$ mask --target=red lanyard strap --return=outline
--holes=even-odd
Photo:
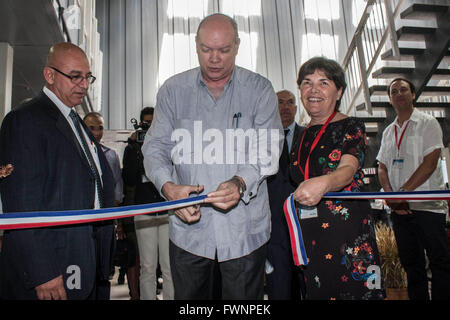
[[[400,148],[404,135],[409,124],[409,119],[408,121],[405,126],[405,127],[402,131],[399,142],[398,139],[397,127],[395,124],[394,126],[395,140],[397,147],[398,151],[400,151]]]
[[[310,149],[306,162],[304,171],[300,164],[300,154],[304,138],[309,127],[309,125],[306,127],[303,133],[301,141],[298,152],[298,161],[297,161],[299,168],[302,173],[304,177],[304,181],[309,179],[309,160],[311,155],[313,151],[317,145],[320,139],[324,133],[326,128],[335,116],[337,112],[338,111],[334,111],[324,124],[316,137],[313,142]]]

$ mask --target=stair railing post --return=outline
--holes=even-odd
[[[394,13],[392,6],[391,0],[384,0],[386,14],[387,20],[387,27],[389,31],[391,45],[393,56],[396,60],[400,60],[400,53],[398,45],[398,38],[395,26]]]
[[[361,83],[367,112],[371,115],[373,114],[371,105],[369,87],[367,78],[368,76],[366,64],[365,59],[364,49],[362,41],[362,35],[361,33],[357,36],[356,41],[356,46],[360,71],[361,79]]]

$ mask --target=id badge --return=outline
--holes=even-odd
[[[298,209],[299,217],[300,219],[304,219],[317,218],[318,216],[318,214],[317,207],[313,206],[300,206]]]
[[[403,167],[404,161],[403,159],[397,158],[398,159],[393,159],[393,168],[396,169],[402,169]]]

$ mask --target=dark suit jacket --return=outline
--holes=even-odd
[[[0,135],[0,163],[13,163],[14,172],[0,183],[0,188],[4,212],[47,211],[61,210],[90,209],[94,207],[95,189],[95,181],[83,152],[69,124],[57,107],[42,91],[37,97],[7,114],[2,124]],[[97,279],[109,279],[111,247],[113,236],[113,226],[111,221],[103,223],[95,223],[43,228],[5,231],[1,258],[0,289],[0,297],[7,299],[37,299],[34,288],[62,274],[68,299],[84,299],[89,296]],[[82,121],[81,122],[90,138],[96,145],[101,167],[106,207],[113,207],[114,189],[113,176],[102,150]],[[72,270],[78,270],[81,277],[77,278],[76,272]]]
[[[288,170],[284,171],[280,168],[276,175],[268,177],[268,190],[270,203],[272,226],[271,238],[269,244],[276,244],[286,246],[290,249],[290,243],[287,225],[284,215],[283,208],[284,202],[289,195],[294,192],[297,187],[289,177]],[[300,138],[304,128],[296,124],[295,126],[290,155],[289,156],[291,164],[293,160],[292,158],[296,144],[298,148],[297,142]]]
[[[272,228],[271,231],[271,237],[268,244],[267,258],[273,267],[273,271],[267,275],[267,291],[269,298],[273,300],[300,299],[301,278],[300,269],[294,267],[287,223],[284,215],[283,208],[284,202],[289,195],[295,191],[296,187],[290,178],[287,162],[285,159],[289,158],[291,163],[294,161],[293,156],[297,142],[301,137],[304,127],[301,127],[296,124],[290,154],[284,153],[280,158],[280,167],[276,175],[268,177],[268,190],[270,203]],[[286,162],[283,169],[283,161]]]

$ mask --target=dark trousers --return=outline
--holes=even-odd
[[[169,248],[172,277],[174,286],[174,296],[175,300],[208,300],[220,298],[227,300],[262,300],[264,297],[264,264],[267,253],[266,245],[264,245],[248,255],[243,257],[222,262],[218,262],[217,259],[213,260],[192,254],[178,247],[171,242]]]
[[[269,243],[268,248],[268,260],[273,267],[273,271],[266,275],[267,285],[268,300],[301,300],[305,295],[305,288],[303,271],[298,267],[294,265],[291,249],[292,248],[277,244]]]
[[[429,265],[432,275],[432,300],[450,300],[450,255],[445,228],[445,215],[426,211],[413,211],[408,215],[400,215],[393,213],[391,215],[392,222],[399,253],[400,260],[407,274],[408,286],[408,292],[410,300],[429,300],[428,285],[426,270],[425,251],[429,260]]]

